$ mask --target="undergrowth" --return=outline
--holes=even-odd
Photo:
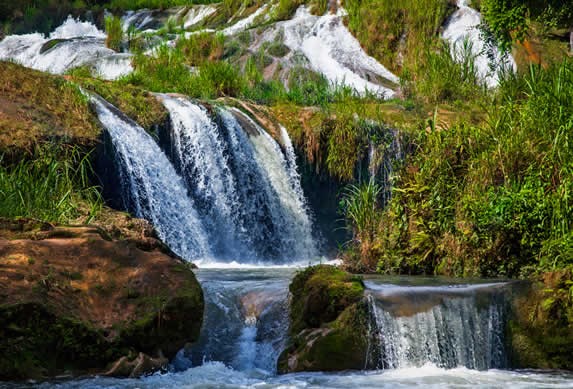
[[[90,184],[91,167],[90,156],[79,147],[57,146],[43,146],[37,148],[32,159],[23,159],[14,164],[8,164],[0,163],[0,217],[21,217],[32,218],[50,222],[68,223],[81,217],[83,222],[88,223],[99,213],[103,203],[98,189]]]

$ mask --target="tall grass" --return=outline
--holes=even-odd
[[[366,0],[345,0],[344,5],[348,12],[348,27],[361,43],[368,53],[395,71],[399,70],[405,65],[412,67],[417,66],[418,61],[424,61],[423,51],[428,44],[434,40],[443,22],[454,7],[454,3],[443,0],[428,0],[424,1],[414,0],[390,1]]]
[[[105,19],[105,30],[107,34],[106,42],[106,46],[111,49],[120,52],[123,40],[123,30],[122,25],[121,18],[114,16],[107,16]]]
[[[99,211],[103,203],[97,188],[90,185],[91,166],[89,160],[89,154],[85,154],[78,148],[73,147],[63,153],[52,148],[43,148],[39,149],[33,159],[21,161],[12,166],[0,165],[0,215],[4,217],[29,217],[51,222],[67,223],[81,216],[86,218],[83,222],[89,222]]]
[[[407,97],[417,98],[427,103],[436,104],[445,102],[474,101],[486,94],[486,87],[483,81],[479,77],[476,65],[476,55],[473,50],[472,43],[466,39],[462,44],[453,48],[446,42],[440,41],[424,49],[425,61],[420,63],[416,69],[409,69],[403,74],[402,81],[403,90]]]
[[[355,240],[354,244],[358,246],[359,252],[358,258],[354,257],[350,267],[364,271],[372,271],[376,269],[376,258],[372,255],[374,250],[373,245],[378,232],[382,214],[379,200],[379,196],[382,191],[381,187],[372,179],[367,182],[360,184],[347,186],[343,194],[342,207],[343,212]]]

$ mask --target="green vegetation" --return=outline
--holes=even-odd
[[[360,250],[358,257],[351,266],[354,271],[359,270],[361,264],[366,264],[366,270],[376,264],[376,258],[369,258],[371,251],[371,246],[374,242],[381,219],[381,208],[379,199],[382,189],[372,178],[366,183],[359,185],[347,185],[342,204],[343,208],[343,213],[347,219],[347,224],[351,231],[356,244],[359,246]],[[351,260],[348,252],[346,258],[347,265]]]
[[[495,38],[502,50],[509,51],[514,41],[523,41],[527,36],[533,22],[540,22],[543,26],[546,32],[560,28],[564,28],[568,30],[573,34],[573,3],[559,0],[542,1],[538,0],[481,0],[481,9],[486,23],[483,26],[484,30]]]
[[[107,16],[105,19],[105,30],[107,35],[106,42],[106,46],[111,49],[120,52],[123,40],[123,30],[122,25],[121,18],[114,16]]]
[[[400,269],[407,272],[427,272],[457,275],[495,276],[499,275],[514,276],[525,275],[533,271],[549,271],[573,265],[573,259],[570,255],[571,235],[571,194],[573,181],[571,168],[573,159],[568,142],[569,133],[573,128],[573,112],[571,88],[573,84],[573,62],[569,60],[545,70],[532,65],[529,73],[522,75],[507,75],[489,109],[488,123],[480,126],[462,125],[418,133],[418,151],[400,178],[392,205],[387,214],[380,266],[384,271]]]
[[[27,217],[61,223],[68,223],[81,217],[88,223],[100,210],[103,202],[97,189],[90,184],[91,169],[88,155],[75,146],[70,149],[57,150],[45,148],[38,148],[32,160],[23,160],[12,166],[0,165],[0,217]]]

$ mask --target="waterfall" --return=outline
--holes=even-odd
[[[169,112],[171,121],[170,150],[176,168],[183,177],[210,238],[210,245],[217,259],[226,261],[235,260],[258,262],[269,260],[284,262],[309,259],[317,254],[312,234],[312,225],[306,206],[290,140],[284,129],[281,135],[285,145],[285,153],[273,138],[253,121],[238,110],[218,107],[211,115],[206,108],[183,97],[161,95],[160,99]]]
[[[100,98],[92,97],[91,99],[95,107],[99,120],[110,136],[117,155],[116,160],[122,184],[122,196],[127,208],[137,216],[148,219],[154,225],[160,236],[174,252],[189,260],[210,257],[210,250],[206,234],[192,200],[188,195],[184,182],[157,144],[145,130],[124,116],[116,109]]]
[[[222,362],[240,371],[259,369],[269,372],[274,372],[279,354],[285,347],[289,323],[288,314],[288,284],[292,271],[279,270],[251,269],[247,271],[227,271],[220,269],[198,271],[197,275],[205,292],[205,311],[204,322],[199,340],[188,350],[182,350],[176,358],[175,368],[184,368],[190,366],[196,366],[213,361]]]
[[[450,17],[445,26],[443,34],[443,38],[449,42],[451,47],[454,59],[459,59],[460,56],[465,54],[464,46],[467,42],[471,47],[471,53],[475,58],[475,63],[478,75],[489,87],[494,87],[498,85],[499,79],[497,72],[502,69],[516,71],[517,66],[511,54],[500,53],[498,49],[485,41],[479,29],[482,19],[481,13],[467,5],[467,0],[457,0],[457,4],[458,10]]]
[[[105,33],[97,29],[95,25],[68,17],[66,21],[52,32],[48,37],[38,33],[8,36],[0,42],[0,60],[11,60],[27,67],[56,74],[62,74],[71,69],[81,66],[90,66],[99,77],[110,80],[118,78],[131,72],[131,54],[119,54],[105,46]]]
[[[463,367],[480,370],[508,367],[504,349],[505,309],[504,292],[497,287],[485,285],[461,288],[435,287],[401,287],[393,286],[387,289],[371,291],[368,297],[371,315],[371,345],[369,353],[369,364],[376,368],[392,369],[410,367],[420,367],[428,363],[444,368]]]

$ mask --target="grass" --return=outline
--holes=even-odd
[[[405,0],[400,2],[368,0],[345,0],[344,5],[348,12],[348,27],[361,43],[367,52],[394,71],[399,72],[404,66],[411,67],[419,67],[418,62],[424,60],[423,52],[428,44],[434,41],[443,22],[455,7],[455,3],[447,0],[430,0],[422,2],[417,0]]]
[[[24,217],[59,223],[68,223],[81,217],[88,224],[98,213],[102,206],[103,202],[97,189],[90,184],[91,166],[89,160],[89,154],[85,154],[79,147],[63,147],[59,149],[49,146],[37,148],[32,159],[20,161],[13,165],[0,164],[0,216],[5,217]]]
[[[13,151],[19,153],[32,151],[36,143],[50,139],[56,139],[65,142],[83,145],[93,144],[97,138],[100,132],[92,116],[87,100],[74,84],[60,77],[36,71],[9,62],[0,62],[0,77],[3,81],[0,85],[0,153],[5,154],[5,161]]]
[[[124,32],[123,31],[121,18],[116,16],[107,16],[105,19],[105,30],[107,35],[106,42],[107,47],[120,53],[122,46]]]

